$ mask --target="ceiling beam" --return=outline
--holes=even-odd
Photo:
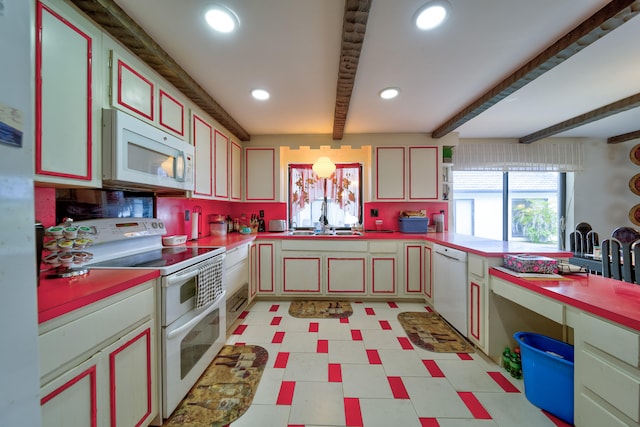
[[[546,128],[523,137],[519,139],[520,143],[528,144],[559,133],[605,118],[630,109],[640,107],[640,94],[636,94],[596,109]]]
[[[224,109],[221,105],[217,102],[174,60],[131,18],[112,0],[71,0],[76,6],[140,58],[214,119],[242,141],[250,141],[250,136]]]
[[[635,139],[640,139],[640,130],[635,131],[610,137],[607,140],[607,144],[615,144],[624,142]]]
[[[448,119],[440,126],[432,132],[431,136],[435,138],[441,138],[482,113],[500,101],[553,68],[623,24],[640,12],[640,0],[613,0],[555,42],[541,53]]]
[[[341,49],[338,69],[338,73],[335,108],[334,113],[333,140],[342,140],[344,133],[344,129],[348,112],[360,55],[364,39],[369,12],[371,4],[371,0],[345,0],[345,6],[342,31]]]

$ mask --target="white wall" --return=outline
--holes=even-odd
[[[23,111],[23,144],[22,148],[0,144],[0,222],[4,225],[0,229],[0,340],[1,344],[0,357],[0,426],[40,426],[39,385],[39,361],[37,343],[37,316],[34,229],[34,208],[33,175],[34,166],[33,115],[34,75],[33,69],[34,45],[33,37],[34,19],[34,1],[16,0],[4,0],[0,9],[0,55],[2,66],[0,85],[0,104]]]
[[[585,171],[574,173],[574,193],[566,195],[569,207],[573,207],[574,223],[588,222],[601,238],[609,236],[614,229],[621,226],[627,226],[640,229],[640,226],[634,225],[629,219],[629,212],[632,207],[640,203],[640,197],[631,192],[629,188],[629,181],[635,174],[640,173],[640,167],[631,162],[629,155],[630,151],[635,145],[640,144],[640,139],[618,144],[607,144],[605,140],[585,140]],[[571,232],[568,228],[567,235]]]

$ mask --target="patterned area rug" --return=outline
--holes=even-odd
[[[474,348],[436,313],[430,312],[404,312],[398,314],[398,319],[412,343],[423,349],[435,352],[466,353],[474,353]]]
[[[350,303],[346,301],[322,301],[307,300],[303,301],[291,301],[289,309],[289,314],[294,317],[301,318],[345,318],[352,315],[353,311]]]
[[[163,427],[220,427],[229,424],[241,416],[250,406],[268,358],[268,352],[263,347],[250,345],[242,346],[234,346],[228,345],[223,347],[216,357],[170,417],[164,422]]]

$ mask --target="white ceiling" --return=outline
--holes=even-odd
[[[606,4],[608,0],[451,0],[452,16],[443,27],[431,32],[420,32],[412,24],[412,17],[425,0],[372,0],[366,31],[344,133],[430,133],[462,108],[506,77]],[[201,17],[210,0],[114,0],[250,134],[332,134],[344,7],[344,0],[214,0],[235,11],[241,21],[240,30],[231,35],[214,34]],[[637,16],[457,129],[461,138],[518,138],[640,92],[640,17]],[[640,107],[557,135],[561,136],[606,138],[640,129]],[[400,97],[390,101],[381,100],[377,93],[386,86],[400,87]],[[271,99],[262,102],[251,99],[250,91],[258,87],[270,90]]]

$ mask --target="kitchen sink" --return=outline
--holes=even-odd
[[[294,236],[360,236],[363,234],[359,231],[343,230],[338,230],[331,232],[316,232],[313,230],[294,230],[289,233],[289,235]]]
[[[294,230],[290,232],[290,235],[295,236],[311,236],[315,235],[315,232],[312,230]]]

